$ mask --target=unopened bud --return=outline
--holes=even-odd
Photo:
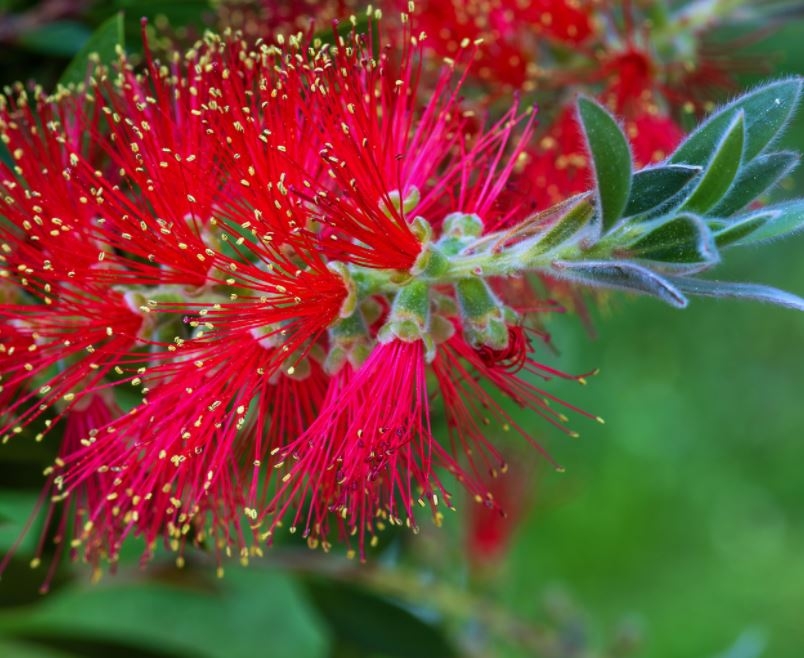
[[[453,238],[479,237],[482,233],[484,228],[483,220],[476,213],[471,213],[453,212],[446,216],[443,223],[442,236]]]
[[[419,204],[420,198],[420,192],[416,186],[408,186],[407,193],[403,199],[399,190],[393,190],[387,193],[388,200],[395,210],[404,214],[411,212]],[[381,199],[380,206],[386,214],[390,214],[388,207],[385,201]]]
[[[496,350],[504,349],[508,344],[509,336],[506,321],[505,307],[482,279],[465,279],[454,284],[459,307],[463,333],[468,343],[474,347],[487,346]]]

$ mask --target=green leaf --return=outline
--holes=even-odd
[[[685,165],[667,165],[643,169],[634,174],[629,198],[624,213],[624,217],[644,216],[669,204],[688,183],[698,174],[702,171],[702,167]]]
[[[578,111],[594,169],[602,227],[605,232],[621,217],[629,197],[633,167],[630,149],[626,138],[616,121],[600,104],[588,98],[580,98],[578,102]]]
[[[668,220],[657,220],[655,228],[628,246],[627,250],[630,257],[662,263],[673,270],[698,270],[720,260],[711,230],[699,217],[691,214],[682,214]]]
[[[10,168],[13,167],[14,162],[12,157],[7,148],[6,145],[0,142],[0,163]]]
[[[28,50],[46,55],[71,57],[78,53],[91,36],[91,32],[87,26],[77,21],[67,20],[57,20],[36,27],[21,34],[16,41]]]
[[[0,611],[0,634],[24,637],[85,637],[128,645],[142,646],[146,650],[159,650],[211,658],[251,658],[258,655],[269,655],[273,658],[323,658],[327,651],[326,636],[303,595],[288,576],[253,565],[247,569],[237,566],[229,570],[223,579],[201,579],[197,573],[169,568],[170,581],[144,580],[131,573],[124,579],[120,573],[114,580],[93,586],[75,585],[41,599],[39,604],[28,609]]]
[[[582,198],[557,220],[553,226],[539,239],[534,248],[533,253],[538,254],[545,253],[577,236],[595,217],[594,209],[587,200]],[[598,236],[596,230],[594,238]]]
[[[755,200],[771,189],[794,169],[799,160],[799,155],[792,152],[777,152],[760,156],[741,167],[733,184],[723,199],[711,210],[711,214],[721,217],[728,217]]]
[[[726,229],[719,231],[718,235],[729,235],[735,238],[727,241],[732,246],[741,246],[759,243],[771,240],[800,231],[804,226],[804,199],[798,199],[763,208],[739,219],[733,224],[734,230],[755,220],[756,228],[743,236],[736,237]]]
[[[703,296],[723,298],[736,298],[764,302],[804,312],[804,299],[791,293],[767,286],[749,283],[729,282],[680,277],[670,279],[676,287],[686,293]]]
[[[186,654],[153,648],[146,649],[137,641],[122,643],[85,636],[76,636],[68,631],[62,635],[48,634],[38,634],[33,637],[24,637],[16,638],[10,643],[14,648],[15,653],[1,653],[0,654],[17,658],[105,658],[110,655],[119,658],[186,658]],[[4,644],[0,637],[0,652],[3,650]]]
[[[726,194],[736,177],[741,164],[745,137],[745,118],[742,111],[738,111],[706,165],[703,175],[698,184],[679,209],[704,214],[719,202]]]
[[[79,84],[85,81],[90,67],[91,56],[96,55],[101,63],[109,64],[115,59],[117,46],[124,47],[124,41],[123,33],[124,25],[122,13],[118,13],[103,22],[86,42],[66,68],[59,79],[59,84],[66,87],[72,84]]]
[[[0,638],[0,655],[16,658],[82,658],[82,654],[59,648],[53,648],[23,641],[3,638]]]
[[[663,277],[645,267],[626,261],[555,261],[551,273],[569,280],[589,285],[622,290],[635,293],[647,294],[658,298],[676,308],[685,308],[688,302],[683,294]]]
[[[725,226],[714,231],[714,236],[716,244],[718,248],[723,248],[734,244],[745,238],[763,226],[766,222],[774,217],[774,212],[760,212],[745,217],[738,221],[726,223]]]
[[[30,530],[25,532],[26,526],[37,505],[38,494],[34,491],[28,492],[2,488],[0,492],[0,515],[2,519],[0,526],[0,554],[5,555],[19,541],[18,554],[32,554],[41,531],[41,523],[35,522]],[[39,487],[42,483],[41,465],[38,470],[40,474]]]
[[[379,655],[385,658],[418,658],[422,656],[449,658],[457,655],[440,630],[401,607],[391,602],[354,587],[317,580],[308,583],[308,589],[314,603],[330,627],[332,632],[344,650],[349,650],[360,656]]]
[[[780,134],[794,112],[801,93],[802,79],[798,77],[772,82],[741,96],[715,112],[686,139],[669,159],[669,163],[685,163],[693,165],[702,165],[709,161],[712,151],[720,141],[738,113],[742,111],[745,116],[745,135],[744,160],[749,161],[766,149]]]

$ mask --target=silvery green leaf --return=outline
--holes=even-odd
[[[676,164],[685,163],[695,165],[703,165],[709,161],[712,152],[720,141],[739,111],[745,114],[745,131],[744,160],[749,161],[767,149],[781,133],[794,112],[801,94],[802,78],[796,77],[775,81],[757,88],[743,95],[716,111],[687,138],[670,157],[669,162]]]
[[[799,161],[799,154],[784,151],[759,156],[741,167],[734,182],[726,195],[710,212],[719,217],[727,217],[737,212],[761,196],[772,188],[795,168]]]
[[[743,246],[767,241],[800,231],[804,226],[804,199],[797,199],[762,208],[747,215],[740,217],[729,227],[717,232],[718,244],[722,243],[725,235],[728,244],[732,246]],[[743,235],[739,235],[740,228],[752,226],[753,230]]]
[[[771,287],[757,284],[708,280],[694,278],[670,277],[669,280],[680,290],[688,294],[712,297],[745,299],[769,303],[796,310],[804,311],[804,299],[788,292]]]
[[[677,308],[685,308],[688,300],[677,288],[666,279],[645,267],[626,261],[555,261],[550,273],[566,279],[589,285],[615,289],[654,296]]]
[[[625,247],[630,258],[661,263],[664,269],[675,271],[699,271],[719,261],[719,257],[712,233],[708,226],[696,215],[685,213],[673,217],[668,220],[655,220],[654,228],[632,243]]]
[[[599,234],[599,225],[591,223],[595,218],[595,210],[587,199],[581,198],[549,228],[545,234],[539,238],[533,250],[533,254],[545,253],[560,245],[565,243],[574,238],[578,238],[589,235],[596,241]],[[586,227],[594,226],[594,230],[583,231]]]
[[[718,219],[718,227],[713,229],[714,238],[718,248],[722,248],[736,244],[740,244],[740,241],[762,227],[766,222],[774,217],[774,212],[763,211],[744,216],[733,222],[726,222]]]
[[[623,215],[627,218],[638,216],[639,222],[649,218],[651,214],[660,211],[672,203],[691,180],[703,170],[700,166],[680,165],[664,165],[642,169],[634,174],[629,198]]]
[[[734,181],[741,164],[745,135],[745,119],[743,111],[738,111],[729,125],[720,141],[705,166],[704,171],[696,186],[679,209],[703,214],[717,204],[725,195]]]

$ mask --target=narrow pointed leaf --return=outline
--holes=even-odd
[[[794,169],[799,160],[798,154],[791,152],[778,152],[767,154],[756,158],[741,168],[732,186],[722,200],[711,210],[711,214],[721,217],[727,217],[737,212],[758,198],[771,189]]]
[[[633,165],[629,146],[626,138],[616,121],[602,106],[587,97],[578,100],[578,112],[586,139],[594,170],[603,231],[608,230],[622,215],[629,197]]]
[[[679,289],[689,294],[712,297],[745,299],[764,302],[804,312],[804,299],[791,293],[768,286],[746,283],[717,281],[689,278],[671,278],[672,283]]]
[[[630,257],[673,265],[687,266],[691,264],[700,265],[709,265],[719,261],[718,252],[710,229],[699,217],[689,214],[683,214],[659,224],[656,228],[627,247]]]
[[[557,246],[566,242],[579,234],[584,228],[588,226],[595,215],[594,209],[586,199],[582,199],[560,218],[538,242],[533,253],[545,253]]]
[[[729,223],[724,227],[714,232],[715,241],[718,248],[722,248],[736,244],[758,230],[768,221],[773,219],[776,214],[773,210],[769,212],[760,212],[745,216],[741,220]]]
[[[744,160],[749,161],[766,149],[779,136],[793,114],[801,94],[802,79],[797,77],[780,80],[757,88],[733,101],[715,112],[683,142],[670,158],[671,163],[685,163],[695,165],[703,165],[709,160],[712,152],[723,136],[736,115],[741,110],[744,114],[746,135],[744,153]]]
[[[740,225],[754,217],[760,217],[764,221],[749,234],[729,242],[733,246],[742,246],[764,242],[797,232],[804,229],[804,199],[798,199],[767,207],[740,219]]]
[[[667,206],[692,179],[702,171],[702,167],[685,165],[667,165],[643,169],[634,174],[630,194],[623,217],[643,216],[646,220],[651,211],[658,211]]]
[[[661,276],[642,266],[626,261],[585,261],[581,262],[557,261],[553,263],[554,268],[553,273],[570,280],[589,285],[615,289],[654,296],[677,308],[685,308],[688,300],[677,288]]]
[[[685,202],[680,209],[703,214],[720,202],[732,185],[737,175],[742,158],[745,134],[745,120],[743,112],[739,111],[725,132],[723,137],[707,163],[703,174],[697,185]]]
[[[108,19],[96,29],[65,69],[59,80],[60,85],[67,86],[84,82],[88,72],[91,57],[97,55],[99,62],[106,64],[111,63],[116,58],[116,47],[124,45],[124,22],[122,13],[118,13]]]

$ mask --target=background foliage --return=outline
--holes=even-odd
[[[652,300],[613,296],[594,316],[597,337],[592,341],[576,318],[555,318],[549,326],[561,355],[543,356],[571,373],[601,368],[585,389],[565,383],[551,390],[606,418],[607,425],[579,427],[583,437],[574,440],[543,430],[543,442],[567,471],[561,475],[536,458],[521,456],[522,468],[514,475],[536,495],[518,520],[509,552],[484,564],[466,558],[472,504],[465,502],[440,531],[427,527],[419,537],[389,535],[375,563],[362,568],[291,544],[278,547],[245,570],[233,563],[219,581],[211,564],[191,564],[182,571],[159,561],[141,573],[134,564],[92,586],[81,568],[63,567],[48,597],[35,593],[44,573],[27,568],[37,531],[31,532],[0,583],[0,655],[24,658],[63,658],[79,656],[273,656],[277,657],[552,656],[633,655],[797,658],[804,643],[801,613],[804,608],[804,444],[800,441],[804,427],[804,321],[792,311],[736,301],[696,300],[682,313]],[[2,0],[0,4],[0,77],[3,83],[34,80],[52,86],[98,25],[123,8],[127,44],[137,48],[140,16],[168,12],[171,24],[193,34],[211,18],[211,8],[200,0],[166,3],[138,0],[63,3],[74,9],[54,18],[41,11],[57,3]],[[0,551],[5,552],[18,537],[37,496],[48,446],[18,445],[0,450]],[[802,293],[804,289],[804,235],[757,251],[734,252],[720,274],[725,279],[750,279]],[[776,52],[775,73],[804,72],[804,48],[799,25],[791,24],[757,47],[756,57]],[[787,146],[804,151],[804,118],[799,114],[787,136]],[[804,194],[804,170],[787,183],[787,193]]]

